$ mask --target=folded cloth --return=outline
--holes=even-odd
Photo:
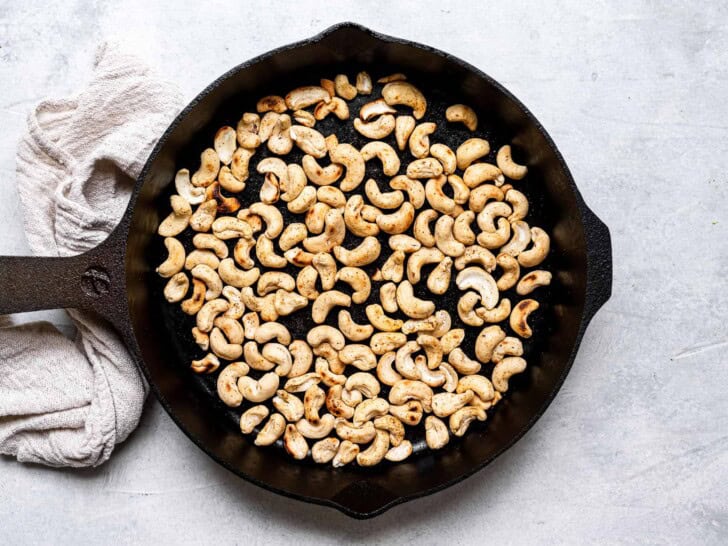
[[[17,151],[17,184],[24,215],[24,225],[30,247],[35,255],[68,256],[83,252],[102,242],[115,226],[126,207],[134,179],[138,176],[153,145],[183,104],[176,86],[163,81],[138,59],[119,51],[118,47],[104,44],[97,51],[93,79],[76,98],[43,101],[29,114],[27,134],[23,136]],[[77,332],[73,342],[47,322],[13,326],[6,317],[0,317],[0,453],[15,456],[18,461],[58,466],[86,467],[99,465],[108,459],[117,443],[124,441],[138,424],[147,391],[146,383],[114,329],[91,313],[68,310]]]

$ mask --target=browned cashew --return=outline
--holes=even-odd
[[[332,97],[331,101],[327,103],[322,102],[316,105],[314,112],[312,117],[316,120],[322,120],[332,113],[340,120],[347,120],[350,116],[349,108],[346,102],[340,98],[336,97]]]
[[[550,272],[542,270],[538,270],[527,273],[518,283],[516,290],[517,294],[523,296],[529,294],[539,287],[547,286],[551,283],[552,275]]]
[[[331,309],[336,306],[350,307],[351,303],[351,297],[344,293],[336,290],[332,290],[321,293],[316,299],[312,307],[312,318],[315,323],[322,324],[326,319]]]
[[[421,179],[437,177],[443,174],[443,168],[440,162],[436,159],[431,157],[420,159],[418,159],[409,163],[406,170],[406,176],[412,179]]]
[[[336,273],[336,281],[340,281],[348,284],[354,291],[351,295],[351,301],[356,304],[364,303],[368,299],[371,289],[371,283],[369,277],[365,271],[357,267],[344,267]]]
[[[530,338],[532,334],[532,330],[527,322],[530,314],[539,308],[539,303],[532,299],[526,299],[519,302],[513,309],[510,316],[510,325],[512,330],[521,337],[526,338]]]
[[[189,315],[196,315],[205,303],[205,296],[207,289],[205,283],[198,279],[192,278],[192,284],[193,290],[192,295],[181,303],[181,308],[183,312]]]
[[[249,371],[249,366],[243,362],[235,362],[225,367],[219,375],[217,382],[217,391],[220,398],[228,407],[236,407],[240,406],[243,400],[243,395],[238,388],[238,379],[247,375]]]
[[[332,163],[326,167],[322,167],[312,155],[305,155],[302,160],[302,167],[304,172],[310,181],[320,186],[326,186],[334,183],[340,178],[344,171],[344,167],[336,163]]]
[[[362,214],[364,203],[362,195],[352,195],[347,202],[344,211],[344,221],[349,230],[355,235],[361,237],[376,236],[380,230],[378,225],[374,222],[369,222],[363,219]]]
[[[368,103],[364,104],[359,111],[359,117],[364,121],[370,121],[379,116],[387,114],[396,114],[397,110],[386,104],[385,100],[380,98]]]
[[[307,238],[302,242],[307,251],[315,253],[330,252],[334,247],[342,244],[344,240],[346,232],[346,226],[341,212],[337,209],[331,209],[326,212],[324,223],[325,225],[324,232],[317,236]]]
[[[389,214],[382,214],[377,217],[376,222],[380,229],[386,233],[391,234],[397,234],[402,233],[408,229],[414,220],[415,214],[415,207],[409,202],[404,202],[397,211]]]
[[[285,100],[286,106],[291,110],[301,110],[314,105],[320,102],[328,103],[332,98],[324,88],[317,86],[304,86],[293,90],[286,95]]]
[[[526,368],[527,363],[523,358],[517,357],[508,357],[500,361],[494,368],[492,376],[493,381],[493,385],[498,392],[506,392],[508,389],[508,380],[514,375],[523,372]]]
[[[511,301],[507,298],[503,298],[495,308],[487,309],[484,307],[477,308],[475,311],[478,317],[489,323],[498,323],[508,318],[511,312]]]
[[[385,262],[380,270],[381,276],[381,280],[387,280],[397,282],[402,280],[404,273],[404,268],[405,254],[401,251],[394,251]]]
[[[286,111],[287,107],[286,102],[281,96],[270,95],[262,98],[256,103],[256,109],[258,113],[265,113],[271,111],[278,113],[282,113]]]
[[[428,277],[427,282],[427,287],[433,294],[442,295],[446,293],[449,287],[451,278],[451,273],[453,262],[452,258],[446,257],[435,267]]]
[[[220,166],[220,160],[216,151],[211,148],[207,148],[202,153],[200,157],[200,168],[191,176],[191,181],[194,186],[201,187],[205,187],[211,184],[216,179]]]

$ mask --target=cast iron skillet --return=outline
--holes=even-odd
[[[347,23],[333,27],[312,38],[271,52],[237,66],[214,82],[185,108],[158,141],[137,182],[128,208],[120,223],[105,242],[83,255],[67,258],[1,257],[0,271],[0,314],[54,308],[78,308],[95,311],[116,327],[164,408],[192,441],[223,466],[261,487],[301,500],[331,506],[357,518],[373,517],[397,504],[441,490],[478,471],[515,443],[538,419],[555,396],[571,366],[588,322],[610,296],[612,270],[610,237],[606,226],[586,207],[557,148],[535,117],[502,86],[466,62],[431,48],[373,32],[355,24]],[[336,469],[295,462],[278,448],[258,448],[240,434],[233,415],[215,398],[214,384],[189,372],[190,355],[200,356],[189,343],[189,325],[163,300],[160,281],[153,269],[165,256],[155,229],[169,210],[167,198],[176,169],[183,165],[195,169],[200,151],[210,144],[217,127],[233,124],[258,98],[269,93],[282,94],[300,84],[310,84],[342,72],[352,75],[365,68],[375,77],[402,70],[428,94],[429,110],[441,116],[443,106],[460,101],[475,107],[493,148],[511,141],[518,161],[528,163],[529,175],[520,187],[532,202],[528,220],[552,233],[552,249],[547,266],[554,274],[554,284],[539,296],[542,306],[537,317],[534,340],[526,345],[529,368],[512,381],[510,393],[484,423],[475,425],[464,438],[435,453],[420,449],[408,462],[361,469],[356,467]],[[452,146],[468,137],[463,128],[438,128],[438,140]],[[295,334],[306,333],[306,322],[292,325]],[[455,297],[444,302],[453,313]]]

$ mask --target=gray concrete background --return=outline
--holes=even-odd
[[[78,88],[89,76],[94,49],[100,41],[115,36],[178,84],[190,98],[223,71],[243,60],[289,42],[302,39],[340,21],[353,20],[381,31],[429,44],[464,58],[502,82],[535,112],[560,147],[588,204],[611,228],[615,253],[614,295],[589,328],[574,367],[554,405],[526,437],[488,469],[443,493],[399,507],[370,522],[355,522],[334,511],[284,499],[242,482],[212,463],[179,432],[156,402],[150,401],[139,429],[101,469],[64,471],[22,465],[0,457],[0,542],[115,543],[285,543],[307,544],[382,543],[562,543],[719,544],[728,542],[727,320],[728,228],[728,13],[724,3],[621,1],[540,3],[419,1],[261,2],[172,2],[165,6],[148,0],[60,3],[1,0],[0,5],[0,254],[27,253],[14,185],[14,152],[30,107],[41,98],[64,96]],[[49,316],[63,324],[62,313]]]

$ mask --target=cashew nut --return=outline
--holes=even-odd
[[[364,303],[368,299],[371,289],[371,283],[369,277],[365,271],[356,267],[344,267],[336,273],[335,280],[349,284],[354,291],[351,295],[351,301],[356,304]]]
[[[237,125],[235,135],[237,142],[242,148],[255,149],[262,143],[258,134],[260,127],[261,120],[259,115],[255,113],[244,113]],[[283,109],[280,113],[285,112],[285,104],[283,103]],[[283,99],[279,97],[275,97],[282,103]],[[224,163],[229,163],[229,161]]]
[[[347,266],[355,267],[359,267],[370,264],[378,258],[381,250],[381,246],[379,242],[375,237],[367,236],[358,246],[353,249],[349,250],[341,246],[337,246],[333,248],[334,253],[338,261]]]
[[[351,307],[351,297],[337,290],[331,290],[321,293],[316,299],[312,307],[312,317],[315,323],[320,324],[325,321],[331,309],[336,306]]]
[[[434,414],[439,417],[447,417],[451,415],[456,411],[466,406],[472,399],[475,394],[471,391],[467,391],[462,393],[451,393],[447,392],[435,394],[432,399],[432,409]]]
[[[418,345],[424,349],[427,359],[427,365],[430,370],[435,370],[440,366],[443,356],[443,350],[440,342],[437,337],[427,334],[420,334],[416,341]]]
[[[191,205],[200,205],[205,199],[205,192],[204,188],[194,187],[191,182],[189,171],[188,169],[180,169],[175,176],[175,186],[177,193]]]
[[[495,308],[491,309],[485,309],[483,306],[475,310],[478,317],[489,323],[497,323],[501,322],[507,318],[511,312],[511,303],[509,299],[503,298]]]
[[[206,264],[197,264],[190,272],[191,276],[202,281],[206,285],[207,289],[205,296],[205,300],[213,300],[219,297],[222,291],[223,285],[219,274]]]
[[[456,240],[466,245],[473,245],[476,241],[476,236],[470,227],[470,225],[475,218],[475,213],[472,211],[465,211],[456,217],[453,227],[453,235]]]
[[[453,261],[450,257],[446,257],[435,267],[428,277],[427,284],[428,289],[434,294],[439,295],[445,294],[450,284],[451,276],[451,272]]]
[[[274,307],[275,311],[278,315],[285,316],[289,315],[305,307],[308,303],[306,298],[292,291],[288,291],[283,289],[279,289],[275,292],[274,303]]]
[[[323,464],[330,462],[334,458],[338,451],[340,442],[337,438],[330,437],[313,444],[311,450],[312,458],[316,463]],[[356,446],[357,450],[358,453],[358,446]]]
[[[378,141],[367,143],[361,150],[361,154],[365,162],[375,157],[381,161],[382,165],[382,172],[387,176],[392,176],[396,175],[400,167],[400,161],[399,157],[393,148],[389,144]]]
[[[168,252],[168,258],[155,270],[161,277],[168,278],[182,271],[185,263],[185,250],[181,242],[171,236],[164,239],[164,244]]]
[[[407,192],[409,202],[417,209],[423,206],[426,197],[424,188],[422,183],[405,175],[398,175],[391,180],[389,185],[392,189],[399,190],[403,190]]]
[[[288,203],[287,207],[289,211],[296,214],[300,214],[305,212],[315,203],[317,194],[315,188],[311,186],[305,186],[299,195]]]
[[[370,421],[358,426],[348,422],[342,419],[338,419],[335,426],[336,433],[342,440],[346,440],[358,444],[366,444],[373,440],[376,435],[376,430],[372,422]],[[388,435],[386,435],[388,440]]]
[[[384,100],[380,98],[365,104],[360,108],[359,117],[364,121],[370,121],[379,116],[387,114],[397,114],[396,110],[387,104]]]
[[[384,310],[389,313],[394,313],[399,309],[396,300],[396,291],[397,285],[393,282],[387,282],[380,286],[379,293],[381,305]]]
[[[305,419],[300,420],[296,423],[296,427],[303,437],[311,439],[318,439],[325,438],[334,429],[336,418],[330,414],[325,414],[315,423]]]
[[[306,226],[302,223],[291,223],[283,231],[279,239],[279,247],[284,251],[289,250],[306,238],[308,233]]]
[[[272,240],[264,235],[258,238],[256,245],[256,254],[260,263],[265,267],[274,268],[282,268],[286,266],[287,262],[286,258],[276,254]]]
[[[189,219],[189,225],[194,231],[203,232],[209,231],[215,219],[217,212],[217,203],[214,199],[202,202]]]
[[[341,350],[345,345],[345,339],[342,333],[337,329],[327,325],[321,325],[313,328],[307,333],[307,341],[311,347],[317,347],[323,343],[327,343],[331,345],[334,350]]]
[[[379,233],[379,227],[376,223],[366,221],[362,216],[363,209],[365,205],[361,195],[353,195],[348,200],[344,209],[344,221],[346,225],[353,234],[361,237],[374,236]]]
[[[362,401],[355,409],[353,420],[354,424],[358,426],[379,417],[387,415],[389,410],[389,404],[384,398],[373,398]]]
[[[294,395],[284,390],[278,390],[272,400],[273,406],[290,422],[297,422],[303,417],[304,411],[303,402]]]
[[[430,151],[430,146],[429,135],[435,132],[437,125],[431,122],[427,122],[416,125],[409,138],[409,149],[412,156],[419,159],[427,157]]]
[[[494,165],[487,163],[474,163],[466,168],[463,176],[463,180],[468,187],[472,190],[485,182],[494,182],[496,186],[501,186],[505,181],[502,173],[499,168]]]
[[[356,458],[359,453],[359,446],[354,443],[345,440],[341,442],[335,455],[332,462],[332,467],[337,468],[341,467],[351,462]]]
[[[545,259],[549,252],[550,248],[550,239],[547,233],[542,229],[538,227],[533,227],[530,231],[530,235],[532,246],[529,250],[523,250],[518,255],[518,262],[525,267],[534,267],[539,265]]]
[[[358,118],[354,119],[353,123],[355,130],[367,138],[374,140],[383,139],[391,134],[395,127],[395,117],[389,113],[384,115],[381,115],[372,121],[366,122]]]
[[[247,375],[249,371],[249,366],[243,362],[236,362],[225,367],[219,375],[217,381],[217,391],[220,398],[228,407],[236,407],[240,406],[243,400],[243,395],[239,390],[237,385],[239,378]]]
[[[455,172],[457,165],[457,161],[455,153],[447,146],[441,143],[437,143],[430,146],[429,154],[440,162],[443,168],[443,173],[446,175],[451,175]],[[457,175],[454,180],[462,180]],[[468,189],[466,185],[464,189]]]
[[[477,374],[481,368],[481,364],[476,361],[471,359],[459,348],[455,348],[450,353],[448,357],[448,363],[460,373],[467,376],[468,375]]]
[[[420,179],[437,177],[443,174],[443,168],[441,164],[437,159],[431,157],[427,157],[422,159],[418,159],[409,163],[406,170],[406,176],[412,179]]]
[[[181,308],[183,312],[189,315],[196,315],[205,303],[205,296],[207,289],[206,285],[202,281],[193,278],[192,281],[193,291],[191,297],[185,300],[181,304]]]
[[[405,460],[412,454],[413,450],[412,443],[408,440],[404,440],[402,443],[395,447],[391,447],[385,455],[385,459],[392,462],[400,462]]]
[[[474,292],[467,292],[458,299],[457,309],[460,320],[468,326],[482,326],[484,320],[475,312],[475,307],[481,300],[480,296]]]
[[[527,273],[518,283],[516,290],[517,294],[522,296],[527,295],[534,291],[537,287],[547,286],[551,283],[552,275],[550,272],[542,270],[537,270]]]
[[[317,86],[304,86],[293,90],[286,95],[285,100],[286,106],[291,110],[301,110],[321,102],[327,103],[331,100],[331,96],[323,87]]]
[[[250,213],[260,216],[266,224],[266,230],[263,234],[268,238],[273,239],[279,236],[283,230],[283,219],[279,210],[274,206],[261,203],[255,203],[249,207]]]
[[[377,355],[382,355],[399,348],[404,345],[407,341],[406,335],[399,332],[381,332],[373,335],[370,342],[371,350]]]
[[[394,81],[386,84],[382,90],[382,96],[387,104],[391,106],[396,105],[403,105],[412,108],[414,117],[419,120],[424,116],[427,106],[427,102],[423,94],[413,85],[405,81]]]
[[[425,247],[431,247],[435,246],[435,238],[429,228],[429,223],[438,217],[437,211],[429,209],[423,211],[418,214],[414,222],[413,233],[416,239]]]
[[[217,357],[214,354],[210,353],[201,359],[191,361],[191,367],[192,371],[199,374],[210,374],[214,372],[218,369],[220,363]]]
[[[217,153],[214,149],[208,148],[202,152],[200,159],[200,168],[191,176],[191,181],[194,186],[201,187],[205,187],[211,184],[216,179],[220,166],[220,160]]]
[[[346,174],[339,184],[340,189],[345,192],[353,191],[363,180],[365,173],[365,163],[361,153],[350,144],[339,144],[328,153],[332,162],[342,164],[346,169]]]
[[[514,375],[523,372],[526,368],[527,363],[522,357],[506,357],[494,366],[492,377],[493,385],[498,392],[506,392],[508,389],[508,383],[510,378]]]
[[[382,461],[389,450],[390,441],[389,438],[389,433],[377,429],[375,438],[369,447],[365,450],[359,453],[356,458],[358,464],[364,467],[373,466]]]
[[[286,427],[286,422],[283,416],[277,413],[273,413],[257,435],[254,443],[257,446],[266,446],[271,445],[277,441],[283,434]]]
[[[460,290],[465,291],[469,289],[473,289],[479,293],[481,300],[486,309],[492,309],[497,305],[499,297],[499,292],[495,281],[491,275],[484,270],[478,267],[471,266],[462,270],[456,278],[456,284]]]
[[[499,218],[497,223],[498,227],[494,233],[484,231],[477,235],[477,243],[487,249],[494,249],[500,247],[508,242],[511,234],[511,225],[506,218]]]
[[[380,229],[386,233],[391,234],[398,234],[402,233],[408,229],[414,220],[415,214],[415,207],[409,202],[404,202],[397,211],[389,214],[382,214],[377,217],[376,222]]]
[[[368,198],[373,205],[379,208],[386,209],[391,209],[398,208],[404,200],[402,192],[398,190],[384,193],[380,192],[378,185],[375,180],[370,178],[367,181],[365,185],[365,191]]]
[[[508,217],[512,212],[511,206],[503,202],[496,201],[487,204],[477,216],[477,223],[481,230],[492,233],[496,231],[495,218],[500,217]]]
[[[395,251],[390,256],[383,264],[380,272],[381,274],[381,279],[395,281],[393,282],[398,282],[402,280],[404,273],[404,268],[405,254],[401,251]]]
[[[491,401],[495,395],[492,383],[485,377],[481,375],[476,375],[475,374],[465,376],[459,379],[456,390],[457,393],[461,393],[472,392],[481,400],[485,402]]]
[[[475,347],[475,353],[476,357],[480,362],[485,364],[490,362],[494,348],[506,337],[505,332],[498,325],[493,325],[485,328],[480,332],[476,340]],[[450,363],[458,369],[456,365],[451,360]]]
[[[449,441],[449,435],[447,427],[440,418],[430,415],[425,419],[426,438],[426,442],[429,448],[435,450],[443,448]]]
[[[421,278],[421,269],[425,264],[440,263],[445,257],[443,253],[437,248],[432,248],[426,247],[418,250],[411,254],[407,263],[407,277],[410,283],[417,284]],[[419,215],[422,216],[423,212]]]
[[[243,413],[240,418],[240,429],[243,434],[249,434],[253,432],[256,426],[258,426],[269,414],[269,409],[263,405],[257,405],[250,408]]]
[[[289,135],[291,139],[304,153],[317,158],[323,158],[327,153],[327,147],[323,135],[319,132],[312,128],[299,125],[292,125],[289,130]]]
[[[275,322],[265,322],[256,328],[254,339],[257,343],[263,344],[275,339],[281,344],[286,345],[291,344],[291,336],[288,329],[282,324]]]
[[[344,335],[348,339],[352,341],[362,341],[371,337],[374,330],[371,325],[360,325],[354,322],[349,312],[345,310],[340,310],[338,316],[338,323],[339,329]]]
[[[233,259],[227,258],[220,262],[218,269],[218,273],[221,280],[225,283],[237,288],[241,288],[249,286],[256,282],[260,275],[260,271],[258,268],[254,268],[247,271],[239,270],[235,265]]]
[[[466,247],[463,255],[455,259],[454,263],[456,269],[461,270],[465,268],[468,264],[475,263],[479,264],[488,272],[492,272],[495,268],[497,263],[496,259],[490,251],[477,245]]]
[[[469,199],[469,209],[477,213],[481,212],[485,207],[489,200],[501,201],[505,198],[502,189],[490,184],[484,184],[475,188],[470,192]],[[510,215],[513,216],[515,212]]]
[[[229,361],[235,360],[241,356],[243,352],[242,344],[238,343],[229,342],[219,328],[214,327],[209,335],[209,344],[210,348],[215,355]]]
[[[345,196],[341,190],[333,186],[323,186],[317,189],[317,198],[319,202],[326,204],[335,209],[343,209],[345,206],[347,201]]]
[[[287,107],[286,102],[283,98],[279,96],[272,95],[261,98],[256,105],[256,109],[258,113],[265,113],[271,111],[278,113],[282,113],[286,111]]]
[[[443,187],[447,180],[445,174],[429,179],[425,186],[425,192],[427,200],[432,207],[434,209],[445,214],[450,214],[455,210],[456,204],[454,200],[446,195],[443,191]]]
[[[509,178],[515,180],[521,180],[526,176],[528,169],[526,166],[515,163],[513,159],[510,145],[504,145],[498,151],[496,159],[497,164],[501,171]]]
[[[326,212],[324,223],[325,227],[323,233],[317,236],[308,238],[303,241],[303,245],[309,252],[318,253],[323,253],[330,252],[334,247],[343,243],[346,232],[346,226],[342,215],[340,211],[336,209],[331,209]]]
[[[278,388],[279,382],[279,376],[272,372],[265,374],[257,381],[248,376],[242,377],[238,380],[238,387],[246,400],[258,403],[267,400],[273,396]]]
[[[325,167],[321,167],[314,157],[310,155],[305,155],[302,160],[302,167],[306,175],[311,182],[320,186],[326,186],[332,184],[338,180],[344,172],[344,168],[340,165],[336,163],[332,163]]]
[[[296,286],[300,294],[310,300],[315,300],[319,294],[315,287],[318,274],[317,270],[312,266],[309,265],[302,268],[297,277],[296,282]]]
[[[437,221],[435,227],[435,241],[438,249],[448,256],[454,257],[458,257],[464,254],[465,246],[454,237],[453,230],[455,221],[452,216],[442,215]]]
[[[343,120],[349,119],[350,115],[349,107],[345,101],[337,97],[332,97],[331,101],[327,103],[322,102],[316,105],[312,118],[315,120],[324,120],[329,114],[333,113],[338,119]]]
[[[455,435],[460,437],[463,436],[468,429],[470,425],[474,420],[483,421],[486,419],[486,414],[483,408],[470,406],[459,409],[449,417],[449,427],[451,432]]]
[[[530,314],[539,308],[539,303],[532,299],[526,299],[519,302],[513,309],[510,316],[510,328],[521,337],[526,338],[530,338],[533,332],[527,322]]]
[[[175,303],[183,300],[189,289],[189,280],[187,276],[184,272],[180,272],[173,275],[166,284],[163,292],[166,300],[171,303]]]
[[[427,412],[432,411],[432,404],[433,392],[431,388],[423,382],[414,380],[402,379],[394,384],[390,389],[389,398],[390,403],[396,405],[401,405],[411,400],[417,401],[421,403],[423,409]]]
[[[185,230],[189,224],[192,214],[192,210],[189,202],[184,198],[178,195],[171,195],[170,202],[173,212],[168,215],[158,227],[158,235],[165,237],[173,237],[179,234]]]

